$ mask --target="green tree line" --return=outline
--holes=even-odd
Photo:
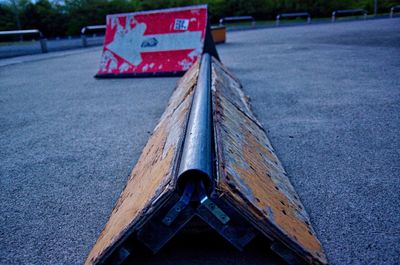
[[[362,8],[367,10],[372,14],[374,6],[374,0],[336,0],[332,1],[326,0],[209,0],[205,1],[193,0],[66,0],[61,2],[45,0],[38,0],[34,3],[29,0],[3,0],[0,4],[0,30],[8,30],[36,28],[41,30],[46,37],[53,37],[69,35],[79,35],[81,28],[88,25],[104,24],[106,15],[108,14],[174,7],[206,3],[209,7],[211,21],[215,23],[222,17],[226,16],[247,15],[252,15],[258,20],[267,20],[272,19],[280,12],[294,12],[307,11],[311,13],[313,17],[328,17],[333,10],[340,9]],[[400,4],[400,0],[378,0],[379,12],[387,12],[391,6]]]

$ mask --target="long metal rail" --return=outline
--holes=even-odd
[[[46,53],[48,52],[46,39],[45,38],[41,31],[37,29],[29,29],[27,30],[20,30],[4,31],[0,31],[0,36],[7,36],[18,35],[22,36],[23,35],[27,35],[38,34],[39,36],[39,40],[41,48],[42,53]]]
[[[207,189],[209,188],[212,183],[212,156],[212,127],[211,104],[211,56],[206,53],[202,57],[197,86],[194,96],[189,118],[179,170],[178,186],[182,191],[189,178],[193,179],[200,180],[205,184]]]
[[[253,27],[254,26],[256,22],[254,17],[252,16],[234,16],[232,17],[224,17],[219,20],[219,24],[221,25],[225,25],[227,21],[228,22],[234,22],[247,21],[251,21]]]
[[[202,57],[197,80],[187,122],[177,177],[177,191],[150,220],[138,232],[138,239],[155,253],[194,216],[198,216],[237,248],[242,249],[257,233],[254,228],[249,225],[237,211],[232,210],[215,196],[214,184],[216,180],[214,155],[212,105],[211,85],[212,75],[211,70],[212,59],[210,54],[204,53]],[[154,228],[157,228],[157,232],[154,236]]]
[[[279,26],[280,24],[280,19],[286,17],[307,17],[307,23],[310,24],[311,22],[311,17],[310,13],[306,12],[299,12],[295,13],[282,13],[277,15],[276,18],[276,26]]]
[[[82,45],[83,47],[87,47],[88,46],[87,41],[87,34],[86,36],[87,31],[92,30],[97,30],[106,29],[106,25],[89,25],[91,26],[86,26],[81,29],[81,35]]]
[[[336,10],[332,12],[332,16],[331,21],[332,23],[336,21],[336,18],[338,14],[348,14],[352,15],[357,14],[363,14],[364,21],[366,19],[367,15],[367,11],[363,9],[349,9],[347,10]]]

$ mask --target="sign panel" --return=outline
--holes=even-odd
[[[207,23],[207,5],[189,7],[111,15],[107,15],[107,22],[105,40],[99,70],[96,77],[111,76],[128,76],[167,75],[183,73],[190,68],[203,52]]]

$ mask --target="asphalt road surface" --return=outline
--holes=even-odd
[[[258,117],[264,125],[273,144],[306,208],[331,264],[399,264],[400,253],[400,19],[384,19],[379,20],[230,32],[227,43],[218,47],[222,60],[240,79]],[[142,149],[163,111],[178,78],[103,79],[99,80],[92,78],[99,64],[100,48],[80,50],[0,60],[0,264],[82,264],[102,229]],[[249,246],[244,253],[237,252],[214,234],[208,236],[181,236],[166,246],[158,256],[138,258],[141,264],[274,264],[260,238]]]

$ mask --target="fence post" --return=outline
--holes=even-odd
[[[391,7],[390,12],[390,18],[393,18],[395,13],[395,12],[400,10],[400,5],[395,6]]]
[[[87,40],[86,35],[82,34],[84,35],[81,35],[82,45],[83,47],[87,47]]]
[[[42,53],[46,53],[48,52],[47,43],[46,39],[40,31],[39,32],[39,40],[41,48]]]
[[[83,47],[87,47],[87,42],[86,31],[87,27],[83,27],[81,30],[81,35],[82,45]]]

